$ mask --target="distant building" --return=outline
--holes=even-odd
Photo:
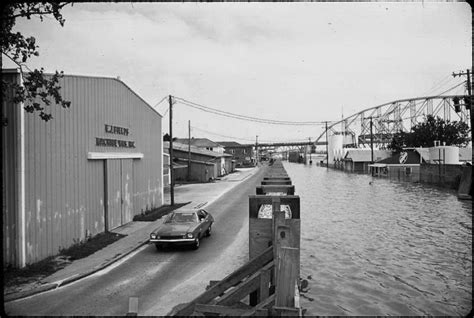
[[[235,160],[236,167],[240,167],[253,166],[255,165],[255,160],[254,155],[253,146],[247,146],[243,147],[243,145],[233,141],[219,141],[217,143],[224,147],[224,153],[232,155],[233,160]]]
[[[196,138],[192,137],[190,141],[191,146],[193,146],[202,149],[219,153],[224,153],[224,147],[218,143],[217,143],[206,138]],[[189,139],[185,138],[176,138],[175,142],[183,144],[188,145],[189,141]]]
[[[173,142],[173,165],[174,181],[182,181],[207,182],[227,174],[233,172],[235,167],[231,155],[228,154],[211,151],[193,146],[189,147],[187,144],[183,144],[176,141]],[[165,153],[169,153],[169,142],[163,142],[163,149]],[[188,162],[190,165],[190,175],[188,181]],[[189,161],[189,155],[190,157],[190,164]]]
[[[372,176],[387,177],[404,181],[419,182],[420,168],[421,163],[426,163],[426,162],[422,155],[416,149],[410,149],[404,151],[398,152],[387,158],[368,165],[369,171],[372,175]]]
[[[372,159],[372,154],[370,149],[348,149],[343,159],[343,171],[354,172],[369,173],[369,165]],[[390,157],[392,154],[392,152],[388,150],[373,150],[373,156],[374,162]]]

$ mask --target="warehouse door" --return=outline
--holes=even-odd
[[[106,167],[107,173],[106,188],[107,186],[107,203],[106,216],[108,228],[110,230],[132,221],[132,209],[133,165],[132,159],[113,159],[107,161]]]

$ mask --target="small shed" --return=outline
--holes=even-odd
[[[346,154],[343,159],[344,163],[343,170],[350,172],[356,172],[369,173],[369,165],[371,162],[372,157],[372,153],[370,149],[348,149]],[[374,162],[387,158],[391,156],[392,152],[388,150],[373,150],[373,156]]]
[[[390,157],[369,165],[370,172],[372,176],[383,177],[388,177],[404,181],[412,181],[416,182],[419,181],[420,163],[424,163],[426,162],[422,155],[416,149],[407,149],[407,150],[395,153]]]
[[[212,169],[213,173],[209,172],[215,178],[223,176],[229,173],[233,172],[232,155],[211,151],[197,147],[191,145],[173,142],[173,154],[174,160],[179,159],[177,160],[185,161],[187,166],[188,160],[199,162],[204,162],[208,164],[208,169]],[[163,142],[164,152],[169,152],[169,142]],[[193,165],[191,165],[191,169],[193,169]],[[191,170],[191,176],[193,173]]]

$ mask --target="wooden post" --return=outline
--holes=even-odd
[[[297,272],[298,274],[297,266],[299,262],[297,262],[298,254],[298,248],[285,247],[281,247],[277,261],[276,266],[277,270],[276,291],[275,307],[285,307],[294,308],[295,304],[295,284],[297,280]]]
[[[138,314],[138,297],[130,297],[129,300],[129,309],[127,314],[125,315],[128,316],[137,316]]]

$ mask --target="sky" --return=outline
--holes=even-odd
[[[353,3],[306,2],[292,3],[76,3],[63,9],[64,28],[52,18],[44,19],[18,20],[14,30],[36,37],[40,55],[28,61],[30,69],[43,67],[47,72],[62,71],[66,74],[117,77],[163,115],[163,133],[169,132],[167,95],[177,96],[173,108],[173,136],[187,138],[189,120],[193,137],[222,141],[234,140],[241,143],[264,142],[313,140],[324,131],[323,121],[337,121],[364,109],[399,99],[438,94],[460,82],[460,78],[452,78],[451,73],[472,68],[472,31],[470,6],[463,2],[423,2],[409,3],[359,2]],[[183,103],[179,99],[247,117],[296,122],[317,122],[313,125],[273,125],[224,117],[193,108]],[[462,87],[450,93],[464,93]]]

